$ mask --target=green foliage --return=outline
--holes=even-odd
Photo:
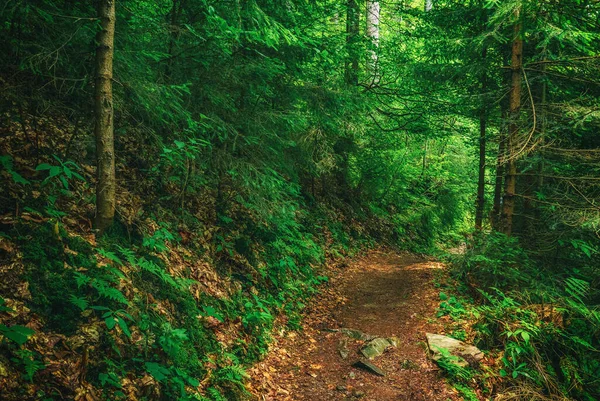
[[[168,241],[175,241],[175,236],[165,227],[161,227],[155,231],[151,237],[145,237],[142,245],[152,251],[157,252],[164,252],[168,250],[166,245]]]
[[[34,375],[40,370],[44,369],[46,367],[44,363],[40,361],[37,353],[25,349],[21,349],[15,352],[16,358],[13,358],[13,361],[22,366],[25,372],[24,375],[25,379],[30,382],[33,382]]]
[[[556,272],[549,267],[543,268],[536,261],[529,258],[517,242],[497,235],[491,235],[486,238],[477,239],[472,249],[461,257],[454,266],[456,277],[469,279],[469,285],[479,285],[480,305],[474,306],[466,299],[467,314],[475,321],[474,327],[477,333],[477,344],[485,349],[497,350],[502,356],[498,375],[514,381],[525,380],[541,392],[558,393],[577,399],[590,399],[599,389],[595,380],[600,364],[597,350],[600,345],[600,314],[595,305],[590,304],[590,297],[595,291],[589,282],[576,276],[579,269],[563,267]],[[451,312],[445,300],[441,305],[440,311],[457,319],[462,317]],[[503,251],[507,256],[502,259]]]
[[[85,178],[76,171],[81,169],[77,164],[70,160],[65,162],[55,155],[52,157],[60,164],[56,165],[51,165],[47,163],[41,163],[36,167],[36,171],[48,171],[48,177],[42,181],[42,186],[48,183],[53,183],[56,181],[60,182],[63,186],[65,190],[69,190],[69,180],[76,179],[85,182]]]
[[[2,155],[0,158],[0,164],[5,171],[11,176],[13,182],[17,184],[28,185],[31,183],[23,177],[17,172],[14,169],[13,161],[11,155]]]
[[[3,324],[0,324],[0,334],[7,339],[12,341],[19,345],[25,344],[29,338],[35,333],[35,331],[25,326],[17,325],[7,326]]]
[[[32,300],[25,302],[46,330],[70,336],[95,318],[104,322],[98,346],[107,359],[89,367],[108,398],[123,398],[118,379],[149,372],[159,383],[163,399],[235,399],[243,396],[244,368],[267,352],[275,316],[286,313],[289,327],[300,328],[301,310],[325,279],[317,269],[329,258],[346,258],[365,246],[390,245],[421,252],[451,247],[471,230],[480,123],[486,123],[487,158],[484,183],[495,177],[490,160],[508,157],[497,150],[508,122],[517,124],[520,136],[510,146],[518,172],[514,236],[482,232],[455,262],[455,275],[481,304],[471,309],[469,299],[441,292],[440,313],[455,319],[454,336],[464,338],[468,332],[457,327],[469,318],[477,319],[477,342],[503,353],[502,365],[507,378],[543,386],[549,376],[565,394],[583,399],[597,393],[599,285],[597,152],[600,123],[598,108],[598,4],[573,0],[554,2],[519,1],[435,2],[432,12],[423,13],[419,2],[383,3],[378,45],[360,32],[346,32],[346,3],[338,1],[126,1],[117,5],[113,87],[117,205],[116,224],[96,244],[91,240],[94,192],[85,183],[94,182],[93,109],[94,42],[99,29],[94,3],[37,0],[8,3],[0,15],[0,51],[7,61],[0,65],[0,121],[3,128],[0,178],[6,193],[0,199],[2,238],[14,239],[25,270],[19,280],[28,282]],[[525,43],[523,99],[519,116],[506,117],[504,100],[509,98],[504,75],[516,21],[521,21]],[[205,321],[208,316],[223,325],[242,324],[230,348],[219,343]],[[23,325],[0,326],[3,337],[27,347]],[[217,271],[220,297],[210,296],[203,270],[206,263]],[[474,398],[467,386],[469,373],[447,369],[464,398]],[[548,304],[564,322],[548,322],[530,307]],[[216,364],[203,396],[187,391]],[[358,86],[347,78],[356,74]]]

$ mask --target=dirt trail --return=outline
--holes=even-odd
[[[426,357],[425,332],[441,332],[441,326],[434,318],[439,299],[433,284],[434,274],[444,267],[441,263],[429,261],[409,254],[372,252],[364,257],[334,273],[329,285],[306,310],[303,332],[284,332],[274,344],[268,357],[251,370],[253,379],[252,387],[259,400],[298,400],[323,401],[338,400],[395,401],[408,400],[439,401],[461,399],[454,390],[448,387],[435,364]],[[385,378],[351,366],[359,359],[359,350],[365,342],[348,338],[342,333],[326,329],[353,328],[372,335],[398,338],[398,348],[392,348],[371,362],[386,372]],[[341,358],[340,351],[346,342],[349,352],[346,359]]]

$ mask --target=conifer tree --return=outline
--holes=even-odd
[[[95,126],[97,169],[96,204],[96,227],[102,234],[113,222],[116,204],[115,193],[116,181],[115,170],[114,133],[114,111],[112,86],[115,24],[115,0],[101,0],[98,4],[98,17],[100,21],[101,28],[97,36],[96,63],[95,98]]]

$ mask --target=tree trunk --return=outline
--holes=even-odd
[[[493,207],[491,213],[491,222],[492,228],[496,231],[501,231],[500,222],[500,216],[502,205],[502,193],[505,163],[504,163],[506,148],[506,143],[507,137],[505,131],[505,126],[500,128],[498,143],[498,152],[496,166]],[[506,120],[507,115],[506,108],[502,107],[501,115],[503,120]]]
[[[485,181],[486,159],[486,129],[487,117],[485,111],[482,109],[480,113],[480,124],[479,147],[479,169],[478,176],[477,199],[476,211],[475,226],[476,230],[481,230],[483,226],[483,219],[485,204]]]
[[[502,232],[510,236],[512,232],[513,219],[515,204],[517,167],[516,162],[517,154],[516,154],[519,131],[518,121],[521,107],[521,97],[523,42],[521,35],[520,10],[516,9],[515,14],[516,20],[514,28],[514,36],[512,48],[511,71],[510,112],[510,116],[509,133],[507,147],[507,152],[508,164],[506,173],[505,188],[505,192],[503,201],[502,220]]]
[[[345,73],[346,83],[350,86],[354,86],[358,85],[359,55],[358,49],[360,21],[360,11],[357,0],[347,0],[347,7],[346,30],[346,42],[348,57],[346,64]]]
[[[482,95],[479,120],[480,125],[479,136],[479,167],[478,176],[477,199],[475,225],[476,230],[481,230],[483,226],[483,220],[485,204],[485,181],[486,159],[486,133],[487,117],[485,99],[487,88],[487,78],[485,68],[481,76],[481,93]],[[482,62],[485,61],[487,54],[487,48],[482,48]]]
[[[433,0],[425,0],[424,9],[425,12],[428,12],[432,10],[433,6]]]
[[[367,11],[366,16],[367,26],[366,30],[367,36],[370,39],[372,46],[370,53],[369,67],[370,67],[373,83],[375,83],[378,79],[377,66],[378,58],[379,34],[380,12],[380,1],[367,0]]]
[[[178,27],[179,17],[183,6],[182,4],[183,0],[173,0],[172,4],[172,8],[170,12],[169,19],[169,38],[168,47],[167,51],[168,57],[165,68],[165,75],[168,81],[171,75],[175,50],[176,43],[178,35]]]
[[[98,15],[101,25],[101,30],[97,36],[95,98],[95,129],[97,165],[96,210],[95,226],[102,234],[113,222],[115,211],[115,166],[114,143],[114,116],[112,87],[115,17],[115,0],[100,0],[98,7]]]

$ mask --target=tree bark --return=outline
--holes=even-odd
[[[507,147],[507,156],[508,160],[507,167],[505,185],[505,192],[503,201],[502,220],[502,232],[510,237],[512,233],[513,219],[515,206],[516,184],[517,167],[516,160],[518,156],[516,153],[519,130],[518,122],[521,105],[521,98],[523,42],[521,35],[520,11],[518,8],[515,12],[516,21],[514,27],[514,37],[512,46],[511,69],[510,114],[510,119],[508,140]]]
[[[96,203],[96,214],[95,225],[101,234],[113,223],[115,211],[115,165],[114,142],[114,115],[112,85],[115,23],[115,0],[99,0],[98,15],[101,25],[101,29],[97,36],[95,95],[95,127],[97,170]]]
[[[346,83],[350,86],[354,86],[358,85],[359,57],[358,49],[360,22],[360,11],[357,0],[347,0],[347,7],[346,30],[346,44],[348,56],[345,69],[345,73]]]

